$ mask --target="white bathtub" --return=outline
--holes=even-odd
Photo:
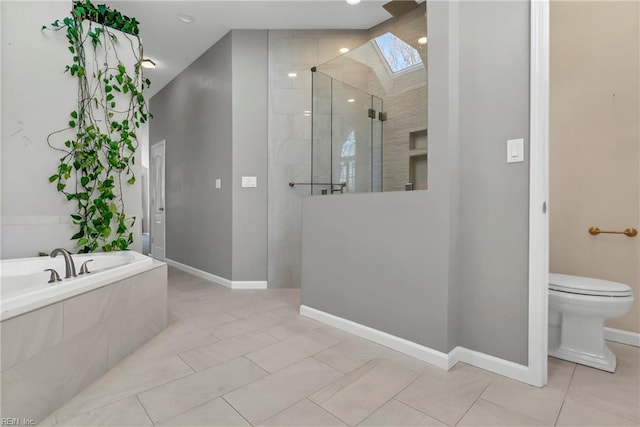
[[[5,320],[13,317],[98,288],[110,283],[148,269],[153,263],[153,259],[133,251],[82,254],[72,255],[78,274],[82,264],[88,260],[94,260],[87,264],[90,274],[80,275],[76,278],[64,279],[65,271],[65,263],[62,254],[54,258],[48,257],[41,257],[3,260],[0,263],[0,302],[1,320]],[[55,269],[59,274],[62,281],[49,284],[50,273],[43,271],[49,268]]]

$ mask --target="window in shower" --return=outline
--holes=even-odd
[[[346,189],[349,191],[355,191],[356,163],[356,146],[355,131],[351,131],[347,139],[342,146],[340,165],[341,168],[340,173],[340,182],[346,183]]]

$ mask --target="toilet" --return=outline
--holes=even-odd
[[[606,319],[618,317],[627,313],[634,299],[631,288],[625,284],[592,278],[561,274],[549,273],[549,355],[554,357],[615,373],[616,365],[616,357],[606,344],[604,337],[604,323]]]

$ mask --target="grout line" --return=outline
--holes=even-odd
[[[154,425],[156,424],[151,417],[145,406],[140,399],[137,393],[135,396],[138,402],[143,409],[150,422]]]
[[[241,417],[246,421],[249,425],[254,426],[240,411],[236,408],[224,397],[226,394],[219,397],[225,402]]]
[[[346,421],[342,419],[338,416],[332,413],[332,412],[318,404],[307,397],[303,400],[307,400],[311,403],[319,408],[323,411],[334,417],[340,421],[344,422],[346,425],[350,425]],[[371,414],[365,418],[361,423],[368,418]]]
[[[270,419],[275,417],[285,411],[291,408],[299,403],[304,400],[307,400],[307,397],[304,397],[299,400],[296,401],[269,417],[260,423],[262,424],[270,420]]]
[[[638,423],[638,419],[633,419],[629,417],[618,412],[613,412],[607,409],[602,408],[598,406],[591,404],[591,407],[595,408],[595,409],[612,415],[617,416],[634,423]],[[568,393],[570,387],[568,387],[567,392],[565,396],[565,401],[568,399],[580,404],[585,405],[590,405],[590,403],[585,401],[581,401],[577,398],[572,398],[572,396],[569,396]],[[578,364],[575,364],[574,370],[570,384],[570,386],[572,382],[578,367]],[[587,367],[584,365],[580,365],[588,369],[596,369],[598,368]],[[563,405],[564,407],[564,400]]]
[[[200,372],[193,367],[185,360],[184,359],[179,353],[175,355],[186,365],[195,373]]]
[[[475,405],[487,389],[493,382],[496,378],[491,378],[491,379],[487,385],[478,396],[474,401],[459,419],[455,424],[456,427],[464,418],[467,414]],[[507,409],[509,408],[504,408]]]
[[[274,373],[272,373],[266,370],[250,359],[246,357],[246,353],[245,355],[240,356],[237,358],[243,358],[250,362],[250,363],[254,365],[259,369],[266,373],[267,374],[263,377],[258,378],[255,380],[245,385],[253,384],[251,383],[253,383]]]
[[[563,398],[560,410],[559,410],[554,423],[553,426],[557,425],[561,413],[564,407],[565,402],[567,398],[568,393],[574,378],[577,367],[577,364],[574,364],[572,371],[571,377],[563,396]]]

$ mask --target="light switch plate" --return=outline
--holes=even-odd
[[[217,189],[221,189],[221,179],[216,179],[215,182],[215,188]]]
[[[524,139],[520,138],[520,139],[507,140],[507,163],[524,162]]]
[[[257,177],[253,176],[242,176],[242,187],[245,188],[253,188],[257,187]]]

